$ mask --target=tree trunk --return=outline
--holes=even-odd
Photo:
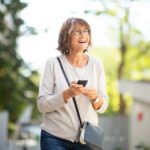
[[[121,61],[118,67],[118,79],[121,79],[122,78],[125,65],[125,55],[127,50],[127,46],[126,41],[124,37],[123,32],[122,26],[120,23],[120,51],[121,55],[120,53],[121,57]],[[120,108],[119,112],[122,114],[125,114],[126,110],[126,106],[124,96],[123,98],[123,94],[120,93],[119,95],[120,107],[118,108]]]

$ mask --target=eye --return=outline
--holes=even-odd
[[[88,30],[83,30],[83,33],[87,35],[89,33]]]
[[[83,30],[84,33],[88,33],[88,30]]]
[[[79,30],[75,30],[74,33],[76,35],[80,35],[80,31]]]

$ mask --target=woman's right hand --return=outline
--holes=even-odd
[[[77,83],[73,81],[72,83],[71,81],[70,87],[66,90],[63,92],[64,101],[67,102],[69,99],[70,98],[74,96],[80,95],[81,94],[85,92],[85,87],[82,86],[84,85],[77,84]]]
[[[76,96],[81,94],[85,92],[85,87],[82,86],[84,85],[78,84],[77,83],[73,81],[73,83],[72,81],[69,89],[72,94],[72,96]]]

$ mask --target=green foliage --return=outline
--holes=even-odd
[[[107,49],[101,48],[94,48],[93,54],[102,59],[106,70],[107,88],[109,99],[109,107],[106,113],[124,113],[124,111],[128,113],[130,111],[130,107],[132,103],[132,98],[128,95],[124,95],[124,97],[119,95],[118,86],[118,79],[135,80],[139,80],[150,81],[150,46],[149,41],[147,41],[145,37],[143,32],[132,25],[132,20],[130,20],[131,11],[130,7],[135,3],[132,1],[124,1],[117,0],[113,1],[100,1],[101,5],[100,10],[94,11],[87,10],[86,13],[91,13],[95,15],[100,19],[101,15],[104,13],[107,18],[107,22],[110,18],[110,29],[108,29],[111,33],[111,35],[118,35],[114,38],[108,37],[113,41],[118,43],[118,48],[117,46],[115,50],[108,46]],[[114,29],[114,20],[116,25]],[[111,22],[113,17],[113,23]],[[124,109],[122,107],[127,107]]]
[[[150,80],[150,58],[149,60],[150,56],[150,45],[145,41],[144,43],[143,38],[142,41],[138,41],[134,47],[134,45],[130,45],[129,49],[128,50],[128,55],[126,57],[126,67],[124,71],[124,78],[130,79],[133,80],[143,80],[147,81]],[[142,36],[140,37],[142,38]]]
[[[11,122],[15,122],[18,118],[24,107],[30,103],[34,103],[33,98],[34,100],[37,94],[37,86],[35,83],[35,78],[38,78],[38,74],[36,71],[32,71],[24,62],[24,61],[18,54],[16,48],[17,50],[17,38],[21,35],[22,35],[21,31],[19,30],[21,26],[24,22],[23,21],[19,16],[19,12],[27,6],[27,4],[23,3],[22,2],[18,0],[13,0],[15,1],[3,1],[0,5],[0,111],[3,110],[8,110],[10,115],[10,120]],[[24,72],[26,70],[29,72],[29,76],[25,76]]]
[[[123,150],[123,149],[119,147],[114,150]]]
[[[94,55],[100,59],[101,59],[104,65],[107,85],[107,91],[109,99],[109,104],[108,108],[106,112],[106,114],[117,114],[119,111],[119,97],[118,84],[116,79],[117,73],[117,66],[119,62],[120,58],[119,59],[118,51],[117,49],[107,48],[94,48],[92,52],[93,54]],[[115,52],[115,56],[114,54]]]
[[[150,150],[150,145],[146,145],[146,144],[142,142],[136,146],[137,149],[144,150]]]

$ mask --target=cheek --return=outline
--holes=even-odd
[[[72,36],[70,43],[71,41],[71,45],[77,42],[77,38],[73,37]]]

